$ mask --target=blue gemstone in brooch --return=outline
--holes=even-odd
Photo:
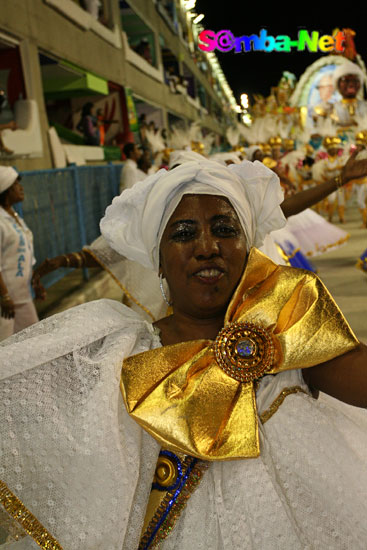
[[[248,338],[244,338],[237,341],[235,348],[236,353],[241,357],[246,358],[248,358],[255,355],[257,347],[255,342],[252,340]]]

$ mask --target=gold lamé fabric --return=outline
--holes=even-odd
[[[260,455],[255,389],[256,380],[244,383],[236,380],[224,372],[215,359],[213,340],[196,340],[158,348],[130,357],[123,362],[121,378],[121,390],[128,413],[165,448],[175,452],[180,452],[205,460],[224,460],[256,457]],[[224,321],[224,328],[236,323],[251,323],[266,329],[270,333],[274,348],[273,362],[266,374],[274,374],[291,369],[308,368],[332,359],[354,348],[359,343],[338,307],[316,274],[301,269],[277,265],[254,247],[250,253],[245,271],[228,307]]]

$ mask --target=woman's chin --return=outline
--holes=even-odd
[[[187,313],[194,318],[203,319],[215,318],[219,316],[224,316],[228,306],[230,299],[223,296],[214,295],[209,293],[203,293],[197,300],[193,300],[180,305],[174,306],[174,311],[180,310],[183,312]],[[191,306],[188,308],[188,303]]]

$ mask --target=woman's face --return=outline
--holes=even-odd
[[[161,260],[160,271],[168,282],[171,298],[175,311],[180,311],[197,318],[208,318],[224,314],[234,291],[242,275],[247,261],[246,238],[236,212],[225,197],[210,195],[185,195],[168,222],[162,237],[160,247],[160,256]]]
[[[253,161],[257,160],[261,162],[263,161],[264,156],[263,152],[259,149],[258,150],[257,149],[253,155]]]
[[[338,81],[338,88],[343,98],[355,98],[361,86],[361,82],[357,75],[351,74],[341,77]]]
[[[19,179],[17,179],[9,188],[8,190],[7,199],[8,204],[11,205],[20,202],[24,200],[24,190],[22,185],[21,184]]]

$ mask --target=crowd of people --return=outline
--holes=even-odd
[[[100,223],[101,237],[83,249],[43,261],[32,274],[33,258],[32,234],[12,206],[25,198],[18,173],[12,168],[0,166],[0,280],[1,314],[0,427],[0,541],[7,550],[42,547],[63,550],[203,549],[228,550],[250,548],[255,550],[364,549],[367,541],[365,521],[367,484],[365,461],[367,446],[367,347],[357,338],[310,262],[311,258],[347,243],[348,232],[332,223],[336,209],[342,225],[346,220],[346,203],[359,209],[362,227],[367,229],[367,136],[360,103],[352,112],[348,101],[348,118],[340,105],[325,109],[332,122],[327,134],[318,117],[327,117],[315,109],[312,132],[294,132],[295,111],[261,112],[254,124],[264,136],[264,118],[274,129],[291,129],[286,138],[275,132],[264,140],[240,142],[247,136],[228,131],[233,150],[210,155],[210,141],[188,132],[176,149],[144,120],[139,143],[126,143],[119,196],[115,197]],[[31,279],[36,298],[46,296],[41,277],[60,267],[98,267],[104,268],[124,290],[124,304],[104,299],[73,308],[37,323],[30,287]],[[336,86],[356,95],[360,73],[349,64],[338,69]],[[97,140],[97,123],[86,108],[82,130]],[[365,270],[367,250],[358,262]]]

